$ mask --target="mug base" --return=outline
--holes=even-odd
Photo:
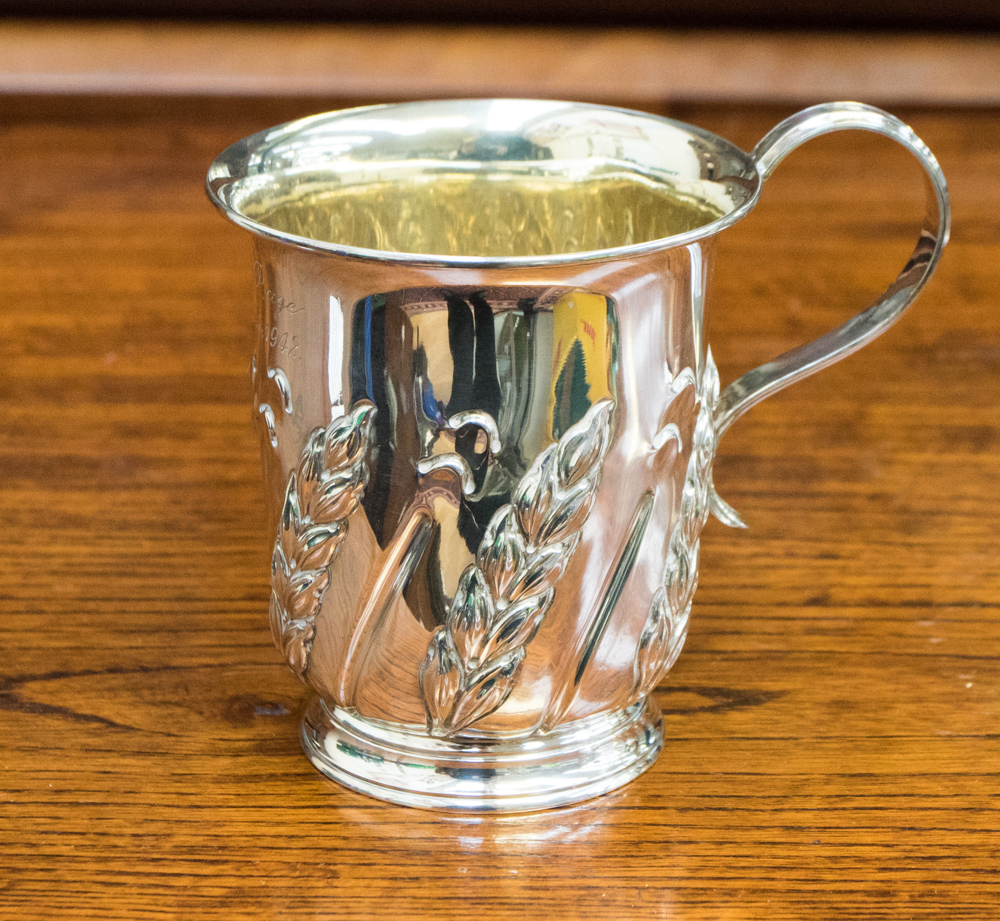
[[[303,716],[301,737],[304,751],[315,767],[329,778],[357,792],[400,805],[465,813],[534,811],[573,804],[610,792],[638,776],[654,763],[663,745],[662,723],[658,707],[651,699],[640,701],[622,711],[581,720],[529,738],[449,741],[432,738],[421,730],[365,719],[315,698]]]

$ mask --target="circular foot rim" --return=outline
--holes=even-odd
[[[650,698],[617,713],[600,715],[559,727],[548,733],[520,739],[446,741],[430,737],[418,727],[406,728],[362,718],[346,710],[329,706],[317,697],[303,716],[301,738],[306,757],[326,776],[354,791],[399,805],[456,812],[527,812],[575,804],[612,791],[640,775],[654,763],[664,743],[659,709]]]

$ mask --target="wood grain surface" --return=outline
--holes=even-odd
[[[268,544],[250,409],[251,285],[246,239],[211,210],[201,190],[207,163],[228,143],[255,130],[323,107],[323,100],[6,99],[0,121],[0,919],[274,919],[495,918],[789,921],[808,919],[997,919],[1000,908],[1000,121],[995,110],[901,110],[939,157],[954,194],[954,235],[939,272],[909,316],[871,347],[757,407],[725,436],[715,471],[717,488],[750,522],[746,533],[708,525],[688,647],[657,695],[665,713],[666,749],[654,768],[622,791],[571,809],[514,818],[450,817],[392,807],[343,790],[316,773],[298,750],[298,720],[310,694],[283,665],[268,636]],[[725,381],[842,320],[889,284],[912,248],[923,207],[919,168],[886,140],[856,133],[816,140],[780,166],[755,213],[721,239],[710,340]],[[705,126],[748,148],[790,109],[670,105],[659,111]]]

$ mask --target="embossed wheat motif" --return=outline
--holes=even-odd
[[[719,376],[709,349],[699,391],[700,406],[694,429],[691,452],[683,486],[678,520],[670,537],[662,583],[655,594],[640,638],[635,661],[635,695],[639,700],[649,695],[677,659],[686,636],[692,600],[697,587],[700,535],[708,516],[713,492],[711,472],[716,446],[714,411],[719,392]]]
[[[433,634],[419,676],[430,733],[440,736],[453,736],[499,708],[508,698],[516,684],[527,648],[553,602],[556,586],[579,543],[581,529],[593,504],[610,438],[612,400],[600,400],[554,444],[540,454],[514,490],[511,501],[494,514],[481,541],[475,562],[463,571],[445,621]]]
[[[331,567],[337,551],[347,533],[347,520],[362,499],[368,476],[365,455],[370,440],[375,408],[369,401],[359,401],[349,412],[312,432],[297,467],[289,476],[272,558],[272,589],[270,605],[270,622],[275,642],[295,673],[302,679],[308,667],[315,630],[315,621],[332,577]]]

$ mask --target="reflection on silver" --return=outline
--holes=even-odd
[[[601,600],[583,636],[579,651],[575,654],[576,664],[571,683],[567,681],[563,694],[554,700],[546,713],[542,724],[544,729],[548,730],[562,722],[566,711],[571,704],[591,661],[604,637],[610,621],[628,581],[645,538],[652,513],[655,499],[652,490],[647,490],[638,503],[624,542],[613,568],[608,575],[605,587],[601,594]]]
[[[433,454],[419,459],[416,465],[418,475],[422,477],[442,468],[451,468],[461,479],[463,494],[468,497],[474,496],[476,489],[474,473],[464,457],[454,452]],[[478,410],[467,410],[451,416],[444,425],[449,431],[457,433],[466,428],[481,429],[486,439],[485,447],[492,456],[498,454],[502,447],[497,424],[489,414]]]
[[[732,526],[743,522],[714,492],[711,469],[719,438],[756,401],[862,346],[898,318],[933,272],[949,232],[948,196],[938,164],[912,131],[890,115],[850,102],[814,107],[779,125],[749,154],[700,129],[642,113],[573,103],[478,100],[430,102],[332,113],[265,131],[226,150],[208,173],[209,194],[229,218],[253,232],[259,336],[252,365],[255,405],[268,435],[262,452],[273,531],[271,622],[285,660],[321,695],[305,716],[302,742],[316,767],[354,789],[403,804],[473,811],[538,809],[575,802],[615,788],[648,768],[660,750],[663,734],[652,692],[682,648],[697,580],[700,534],[709,511]],[[802,141],[844,127],[892,136],[919,159],[930,181],[929,215],[912,259],[881,299],[840,328],[743,376],[721,392],[703,327],[716,235],[749,213],[775,164]]]
[[[454,472],[461,482],[462,492],[465,496],[472,496],[476,490],[473,474],[466,460],[460,455],[453,453],[444,453],[417,460],[416,469],[419,478],[423,478],[443,469],[448,469]]]
[[[293,412],[293,407],[291,391],[291,387],[287,376],[283,370],[279,368],[269,368],[267,374],[268,378],[274,381],[281,397],[282,405],[284,411],[287,415]]]
[[[502,447],[498,428],[494,419],[487,413],[477,410],[467,410],[455,414],[447,420],[448,428],[456,432],[467,426],[473,426],[482,429],[489,440],[489,447],[493,454],[498,454]]]
[[[269,442],[272,448],[277,448],[278,444],[278,440],[275,415],[273,410],[269,404],[265,403],[261,403],[258,408],[258,412],[264,423]]]
[[[263,422],[270,447],[277,449],[279,443],[276,414],[270,403],[259,400],[256,355],[251,360],[251,382],[257,395],[257,408],[258,416]],[[285,372],[279,368],[269,368],[267,372],[267,379],[273,381],[281,401],[280,406],[283,416],[290,415],[293,411],[293,406],[291,394],[291,387]]]
[[[664,447],[668,441],[672,439],[677,442],[679,449],[682,445],[682,439],[679,428],[676,423],[670,422],[665,425],[655,433],[651,441],[651,446],[654,451],[658,451]]]

